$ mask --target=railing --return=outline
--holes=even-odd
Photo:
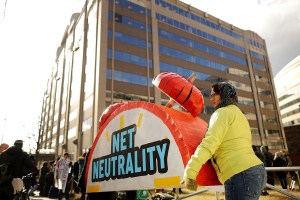
[[[293,171],[295,172],[297,177],[295,181],[296,181],[300,191],[299,178],[299,176],[300,166],[293,166],[291,167],[265,167],[266,171]],[[300,200],[300,196],[297,196],[291,193],[292,192],[287,192],[286,190],[280,189],[272,185],[267,183],[266,186],[268,188],[272,189],[289,197],[296,200]]]

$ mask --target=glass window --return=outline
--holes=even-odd
[[[147,86],[147,77],[142,76],[133,74],[131,73],[122,72],[117,70],[114,70],[114,80],[123,82],[136,84],[140,85]],[[112,73],[111,69],[107,69],[107,79],[111,80],[111,73]],[[152,82],[150,86],[153,87]]]
[[[75,127],[71,129],[68,131],[68,139],[72,138],[76,136],[77,127]]]
[[[216,56],[230,60],[237,63],[241,64],[246,67],[247,66],[247,62],[245,58],[241,58],[225,52],[219,50],[211,47],[206,46],[202,44],[175,34],[161,29],[159,29],[158,32],[159,36],[162,37],[163,37],[174,42],[177,42],[190,47],[212,54]],[[197,30],[195,29],[193,28],[193,30]]]
[[[167,47],[160,45],[159,48],[159,52],[162,54],[184,60],[190,62],[196,63],[210,68],[216,69],[223,72],[236,75],[241,76],[244,78],[249,78],[248,73],[244,73],[246,72],[238,69],[232,68],[231,68],[228,66],[203,58],[188,54],[182,51],[177,50]],[[235,70],[230,70],[233,69]]]
[[[87,119],[82,122],[82,130],[83,132],[90,129],[92,126],[92,118],[91,117]]]
[[[140,66],[147,67],[147,58],[131,54],[119,51],[115,51],[115,60],[117,60],[134,64]],[[108,49],[108,58],[112,58],[112,50],[110,49]],[[150,68],[152,68],[152,61],[153,60],[149,59],[149,63],[148,63]]]

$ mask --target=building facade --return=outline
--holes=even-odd
[[[299,55],[285,66],[275,77],[274,80],[278,97],[281,114],[282,118],[282,122],[284,127],[296,125],[300,125],[300,78],[299,80],[300,74],[300,55]]]
[[[224,81],[229,82],[237,88],[239,99],[239,106],[250,122],[254,145],[268,145],[271,152],[286,147],[272,74],[265,41],[257,34],[251,31],[243,30],[182,2],[175,0],[87,0],[81,12],[73,15],[70,23],[66,28],[61,44],[57,51],[57,57],[44,96],[41,118],[39,137],[40,148],[55,149],[58,156],[67,151],[76,158],[89,148],[97,134],[98,122],[103,111],[110,105],[123,100],[128,101],[142,100],[164,105],[168,102],[169,98],[153,87],[151,80],[159,73],[165,71],[175,72],[186,77],[190,76],[193,72],[198,74],[194,84],[204,95],[205,107],[199,117],[208,122],[210,116],[214,110],[209,102],[210,86],[217,81]]]

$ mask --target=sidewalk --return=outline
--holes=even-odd
[[[58,200],[58,198],[53,198],[43,197],[39,196],[39,191],[35,191],[34,194],[34,196],[30,196],[30,200]],[[70,194],[70,200],[74,200],[79,198],[77,194],[73,195],[74,194]],[[65,198],[62,198],[62,200],[65,200]]]
[[[201,199],[210,200],[214,200],[218,199],[221,200],[225,200],[225,196],[222,192],[217,194],[216,192],[208,190],[208,191],[202,193],[198,195],[187,198],[189,200],[196,200]],[[268,190],[269,195],[265,196],[260,196],[259,200],[289,200],[292,199],[283,194],[277,192],[273,190]],[[35,193],[35,196],[30,196],[30,200],[59,200],[56,198],[50,198],[37,196],[39,195],[39,192],[37,190]],[[298,186],[294,191],[288,190],[288,192],[290,192],[300,198],[300,190]],[[191,193],[190,191],[186,189],[182,189],[183,193],[179,195],[181,196],[180,197],[187,195]],[[74,196],[70,197],[70,200],[78,200],[79,198],[76,193],[74,198]],[[198,191],[205,188],[202,187],[199,187],[198,190]],[[166,190],[166,192],[171,191],[173,190],[171,188],[170,190]]]

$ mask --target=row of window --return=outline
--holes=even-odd
[[[255,79],[257,82],[261,82],[269,85],[271,84],[268,78],[258,75],[255,75]]]
[[[266,90],[265,89],[257,88],[258,94],[265,96],[267,96],[271,97],[272,95],[272,93],[270,89]]]
[[[283,125],[284,127],[291,126],[298,124],[300,124],[300,119],[296,119],[283,123]]]
[[[197,79],[203,81],[214,83],[220,81],[229,81],[224,79],[223,78],[218,76],[210,75],[204,73],[198,72],[196,72],[192,70],[177,66],[162,62],[160,62],[160,70],[163,71],[171,71],[179,74],[185,77],[189,77],[192,73],[195,73],[197,75]],[[249,91],[251,92],[251,87],[246,85],[243,85],[234,81],[231,81],[233,85],[234,83],[237,89],[238,88],[242,90]],[[208,90],[206,95],[204,91],[204,96],[210,97],[210,90]],[[245,104],[247,105],[246,102]],[[251,105],[253,105],[252,103]]]
[[[285,118],[296,114],[300,113],[300,108],[296,108],[298,109],[295,109],[282,115],[282,118]]]
[[[193,41],[186,38],[181,37],[166,31],[159,29],[159,36],[164,37],[168,39],[191,47],[194,48],[201,50],[220,57],[234,61],[243,65],[246,65],[246,60],[239,57],[234,56],[225,52],[218,50],[214,48],[208,47],[199,43]],[[118,32],[115,32],[115,39],[124,43],[125,43],[137,46],[141,48],[147,48],[146,41],[126,34]],[[108,32],[108,37],[112,39],[112,32],[110,29]],[[148,44],[149,49],[152,49],[152,44],[150,41]],[[247,75],[243,74],[243,77],[249,78],[248,72],[247,71]],[[237,73],[240,74],[242,73]]]
[[[250,55],[258,59],[263,60],[264,60],[264,56],[254,51],[250,50]]]
[[[145,49],[147,48],[147,44],[145,40],[141,39],[128,35],[127,34],[115,31],[114,36],[115,40],[132,45]],[[108,31],[108,38],[111,39],[112,39],[112,31],[110,28]],[[148,42],[148,46],[149,50],[152,50],[152,43],[150,42]]]
[[[117,13],[115,13],[115,21],[122,24],[132,27],[139,30],[146,31],[146,25],[143,23],[137,20],[135,20],[131,18],[121,15]],[[109,20],[112,20],[113,16],[112,12],[109,12]],[[147,29],[151,34],[152,30],[152,26],[150,25],[148,25],[148,29]]]
[[[147,78],[143,76],[138,75],[130,73],[122,72],[123,71],[114,70],[114,80],[123,82],[136,84],[138,85],[147,86]],[[107,71],[106,75],[108,80],[111,80],[112,78],[112,71],[111,69],[107,69]],[[150,86],[153,87],[152,83],[149,83]]]
[[[253,66],[254,68],[259,70],[266,71],[266,70],[265,66],[263,66],[253,62]]]
[[[264,50],[265,50],[265,45],[259,43],[259,42],[251,40],[252,39],[248,38],[247,37],[246,42],[251,45],[261,49]],[[257,53],[258,55],[263,56],[261,55]]]
[[[124,8],[126,8],[135,12],[139,13],[144,14],[146,11],[145,7],[138,5],[130,1],[124,0],[115,0],[115,4],[116,4]],[[149,17],[151,16],[151,12],[148,8],[147,10],[147,16]],[[113,0],[110,0],[110,3],[113,3]]]
[[[300,102],[300,98],[298,98],[285,104],[281,106],[280,105],[280,110],[282,110],[290,106],[292,106],[296,104],[299,104]]]
[[[300,87],[296,87],[292,89],[289,89],[287,94],[284,95],[279,98],[279,102],[280,102],[289,97],[295,95],[300,94]],[[288,88],[284,87],[285,90]],[[283,92],[281,91],[277,93]]]
[[[182,9],[174,5],[164,1],[165,0],[155,0],[156,4],[175,12],[180,15],[184,16],[192,20],[200,23],[214,29],[226,34],[237,39],[242,40],[242,36],[240,34],[233,32],[233,31],[221,26],[221,25],[215,23],[205,19],[188,11]]]
[[[161,21],[175,27],[191,33],[207,39],[211,41],[215,42],[219,44],[230,48],[242,53],[245,53],[245,48],[228,41],[222,38],[218,37],[206,32],[191,26],[174,19],[170,18],[158,13],[156,13],[156,19],[159,21]]]
[[[128,53],[115,50],[114,53],[114,59],[116,60],[125,62],[134,64],[139,66],[146,67],[147,67],[147,58],[131,54]],[[107,57],[110,58],[112,58],[112,50],[110,49],[108,49],[107,53]],[[152,59],[149,59],[148,64],[151,69],[152,67]]]
[[[219,50],[215,48],[209,47],[202,44],[194,41],[190,39],[177,35],[161,29],[159,29],[158,32],[159,36],[162,37],[166,38],[174,42],[177,42],[186,46],[197,49],[201,51],[206,52],[213,55],[230,60],[237,63],[241,64],[246,67],[247,66],[247,62],[245,58],[238,57],[228,53]]]
[[[232,74],[243,77],[244,78],[249,78],[248,72],[247,74],[243,73],[243,71],[236,69],[233,70],[234,73],[231,73],[231,67],[207,59],[189,54],[182,51],[177,50],[161,45],[160,44],[159,49],[160,54],[162,54],[179,59],[198,64],[211,68],[218,70],[221,72],[225,72],[231,74]],[[242,73],[237,73],[237,71],[239,71]]]

